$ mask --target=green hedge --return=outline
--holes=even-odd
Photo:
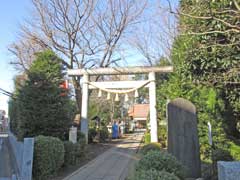
[[[84,132],[83,134],[79,129],[77,132],[77,142],[79,142],[81,144],[86,144],[86,140]]]
[[[148,132],[146,133],[145,134],[144,139],[144,143],[148,144],[149,143],[151,142],[151,136],[149,132]]]
[[[140,170],[142,171],[137,171],[135,174],[134,178],[130,180],[179,180],[179,178],[173,174],[169,173],[165,171],[149,170]]]
[[[230,148],[229,149],[230,153],[234,160],[240,161],[240,146],[232,142],[230,142]]]
[[[167,126],[165,125],[159,125],[158,128],[158,140],[161,145],[162,149],[163,148],[167,147]]]
[[[100,142],[105,142],[109,137],[109,133],[107,127],[102,127],[104,128],[100,129]]]
[[[140,151],[141,154],[145,155],[150,151],[155,150],[160,151],[161,149],[161,144],[157,143],[150,143],[145,145],[144,145]]]
[[[93,141],[93,140],[97,134],[97,132],[94,128],[90,128],[88,132],[88,143],[92,143]]]
[[[170,173],[172,173],[174,174],[181,179],[184,179],[185,175],[185,169],[175,157],[166,152],[158,151],[151,151],[142,157],[142,158],[138,163],[136,167],[136,171],[153,170],[161,171],[164,170]]]
[[[78,142],[75,144],[71,143],[73,142],[67,141],[65,142],[64,143],[65,152],[64,157],[64,165],[66,166],[71,165],[75,165],[79,163],[83,158],[84,160],[85,154],[85,141],[84,144],[79,142]]]
[[[64,163],[64,146],[63,142],[59,139],[54,137],[44,136],[40,135],[35,138],[34,151],[33,172],[33,174],[34,180],[45,180],[55,175]]]

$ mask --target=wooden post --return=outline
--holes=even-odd
[[[88,86],[87,81],[88,83],[89,78],[88,74],[84,74],[83,77],[82,94],[82,99],[81,116],[81,132],[85,134],[86,142],[87,144],[88,142],[88,116],[87,118],[88,112]]]
[[[149,75],[149,80],[151,81],[149,85],[149,93],[150,109],[150,124],[151,132],[150,130],[151,138],[151,142],[158,142],[158,136],[157,127],[158,129],[157,119],[156,102],[156,89],[155,74],[154,72],[150,72]]]

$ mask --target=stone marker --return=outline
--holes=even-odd
[[[71,127],[69,133],[69,141],[75,144],[77,141],[77,127]]]
[[[196,109],[194,105],[189,101],[182,98],[178,98],[168,103],[167,109],[168,115],[168,152],[175,156],[187,169],[187,177],[193,178],[197,178],[201,177],[201,168],[200,161],[199,144],[197,126],[197,118]]]
[[[218,180],[240,180],[240,162],[228,162],[220,161],[217,163],[218,167]]]

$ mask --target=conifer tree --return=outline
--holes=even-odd
[[[71,120],[72,112],[69,112],[69,109],[71,109],[70,100],[65,89],[60,88],[60,84],[64,81],[63,77],[61,60],[52,52],[48,50],[47,51],[41,52],[36,55],[36,59],[31,66],[28,72],[28,78],[25,83],[25,84],[19,91],[17,98],[18,103],[19,107],[19,119],[21,120],[18,124],[18,134],[20,138],[26,137],[30,137],[40,135],[44,135],[58,137],[64,140],[64,134],[66,134],[68,130]]]

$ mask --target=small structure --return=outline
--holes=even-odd
[[[133,106],[129,108],[128,112],[128,116],[132,118],[133,123],[135,123],[136,128],[146,128],[147,123],[147,119],[149,115],[150,110],[149,109],[149,104],[137,104],[133,105]]]

